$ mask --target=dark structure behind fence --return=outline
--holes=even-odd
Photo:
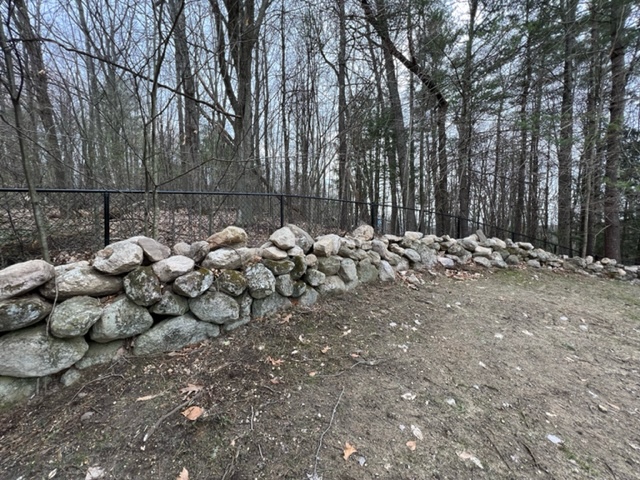
[[[96,190],[38,189],[47,226],[47,236],[52,257],[61,262],[71,259],[89,258],[95,251],[112,242],[138,235],[155,236],[157,240],[171,246],[181,241],[190,242],[203,239],[229,225],[236,225],[245,229],[256,246],[266,241],[271,232],[287,223],[295,223],[313,235],[328,232],[345,233],[363,222],[373,225],[379,233],[401,234],[389,223],[391,205],[307,196],[272,193],[224,192],[158,191],[155,210],[150,193],[142,190]],[[27,188],[0,188],[0,269],[11,264],[40,256],[40,248]],[[548,240],[532,238],[512,231],[469,219],[469,223],[474,229],[482,229],[487,235],[529,242],[557,254],[558,246]],[[425,233],[434,233],[435,213],[429,210],[415,209],[416,215],[420,220],[419,230]],[[460,217],[449,215],[452,226],[451,237],[459,236]],[[348,203],[346,223],[340,224],[342,205]],[[151,230],[156,216],[156,234]]]

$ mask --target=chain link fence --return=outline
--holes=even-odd
[[[392,207],[368,202],[344,201],[319,197],[266,193],[165,191],[154,194],[144,191],[80,190],[40,189],[38,193],[43,212],[50,253],[55,265],[91,258],[95,252],[110,243],[139,235],[150,236],[171,247],[179,242],[191,242],[204,239],[230,225],[242,227],[247,231],[251,246],[261,246],[274,230],[288,223],[294,223],[314,236],[327,233],[344,234],[362,223],[372,224],[379,233],[401,234],[397,226],[408,209],[397,209],[400,221],[394,226],[390,220]],[[15,263],[42,256],[29,195],[27,189],[0,188],[0,269]],[[559,246],[548,238],[533,238],[516,232],[468,219],[468,224],[472,231],[482,229],[487,235],[529,242],[558,254]],[[414,210],[419,232],[434,233],[436,214],[428,210]],[[449,219],[451,237],[460,237],[460,217],[445,214]]]
[[[72,190],[43,189],[38,191],[43,213],[51,257],[56,264],[89,258],[106,244],[138,235],[152,236],[162,243],[171,246],[179,242],[191,242],[204,239],[230,225],[242,226],[247,232],[252,246],[258,246],[265,242],[274,230],[287,223],[295,223],[314,236],[323,233],[345,233],[363,222],[371,221],[371,206],[366,203],[341,201],[317,197],[258,193],[169,191],[157,192],[156,196],[144,191]],[[0,189],[0,268],[29,259],[42,256],[28,190],[24,189],[5,189]]]

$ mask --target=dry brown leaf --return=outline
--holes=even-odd
[[[270,363],[273,366],[279,366],[283,364],[285,360],[281,359],[274,359],[270,356],[267,356],[265,360],[266,363]]]
[[[290,320],[292,316],[291,312],[284,317],[282,319],[279,323],[283,324],[284,323],[289,323]]]
[[[184,467],[176,480],[189,480],[189,474],[187,469],[185,468]]]
[[[204,411],[201,407],[197,406],[191,406],[182,412],[182,415],[186,417],[188,419],[192,421],[193,421],[200,417],[204,412]]]
[[[415,441],[408,441],[407,440],[406,445],[411,451],[414,451],[416,449],[416,445],[417,445]]]
[[[200,385],[190,384],[190,383],[185,387],[181,389],[180,388],[180,393],[187,395],[201,391],[204,387]]]
[[[162,393],[155,394],[139,397],[135,400],[138,402],[139,401],[145,401],[150,400],[154,398],[158,397],[164,394],[164,392],[160,392]]]
[[[312,377],[316,376],[317,372],[316,371],[312,371],[311,373],[310,371],[308,375]]]
[[[352,454],[357,452],[356,448],[347,442],[345,442],[345,447],[343,451],[343,457],[345,461],[349,458]]]
[[[276,385],[281,383],[280,379],[279,377],[275,377],[270,379],[270,383]]]
[[[321,351],[324,355],[325,354],[332,348],[328,345],[321,349]]]
[[[359,358],[360,356],[360,355],[356,353],[353,353],[349,355],[353,358]]]

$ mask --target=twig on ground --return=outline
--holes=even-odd
[[[485,434],[490,443],[496,451],[498,455],[502,461],[507,467],[510,471],[512,471],[511,467],[504,457],[501,452],[493,441],[491,437],[494,436],[492,431],[488,429],[486,430],[490,433]]]
[[[262,445],[258,444],[258,448],[260,456],[262,460],[262,461],[266,461],[265,457],[264,456],[262,451],[261,446]]]
[[[329,424],[325,430],[321,434],[315,456],[314,465],[312,475],[308,478],[314,479],[318,479],[317,468],[319,460],[321,447],[322,447],[324,437],[329,430],[332,426],[338,406],[344,393],[345,388],[343,387],[334,406],[330,420]]]
[[[615,473],[608,463],[605,460],[604,464],[607,468],[611,474],[614,479],[615,480],[617,480],[617,475],[616,477]]]
[[[254,409],[252,405],[251,406],[250,424],[250,430],[253,431],[254,429]]]
[[[341,375],[359,365],[372,366],[377,366],[385,360],[374,360],[368,361],[360,359],[355,363],[348,369],[332,374],[321,374],[316,376],[321,377],[336,377]]]
[[[202,394],[202,391],[196,394],[191,398],[185,401],[161,417],[148,431],[143,438],[143,442],[146,442],[148,439],[160,425],[166,419],[181,409],[188,406],[197,398]]]

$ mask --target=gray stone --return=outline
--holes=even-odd
[[[340,249],[341,244],[341,240],[339,236],[334,234],[330,234],[317,237],[313,247],[313,253],[319,257],[328,257],[336,254]]]
[[[472,237],[466,237],[461,240],[460,239],[460,244],[467,250],[471,252],[475,252],[478,245],[477,239],[474,234]]]
[[[114,243],[97,252],[93,261],[93,267],[98,271],[112,275],[116,275],[128,272],[141,265],[144,256],[142,248],[137,244],[129,240],[126,240]]]
[[[295,280],[292,284],[292,292],[290,296],[295,298],[299,297],[303,295],[307,289],[307,284],[302,280]]]
[[[239,248],[235,249],[231,248],[220,248],[208,254],[202,264],[203,267],[210,269],[224,269],[235,270],[240,268],[253,258],[256,250],[244,248]]]
[[[162,244],[154,239],[146,237],[139,237],[137,240],[137,244],[142,248],[144,255],[150,262],[156,262],[168,258],[171,254],[171,250],[169,247]]]
[[[203,321],[212,323],[221,324],[232,322],[238,320],[240,311],[238,302],[232,297],[220,292],[213,292],[209,291],[201,296],[190,300],[189,305],[192,312],[197,318]]]
[[[287,274],[291,272],[294,268],[295,264],[292,260],[278,260],[280,261],[264,259],[263,264],[276,276]]]
[[[240,296],[246,290],[248,283],[245,275],[241,272],[234,270],[223,270],[219,276],[216,284],[219,290],[233,296]]]
[[[391,234],[385,234],[383,237],[383,239],[387,241],[389,243],[399,243],[402,241],[403,237]]]
[[[191,244],[187,256],[192,259],[193,259],[196,264],[201,264],[206,257],[210,253],[211,248],[208,242],[204,241],[198,241]]]
[[[317,302],[319,298],[318,292],[314,288],[310,287],[306,289],[303,295],[296,299],[297,305],[304,306],[311,306]]]
[[[318,264],[317,269],[326,275],[329,276],[338,274],[341,264],[342,258],[334,255],[335,256],[323,257],[318,258]]]
[[[88,295],[97,297],[111,295],[123,291],[123,282],[121,277],[106,275],[100,273],[92,268],[87,262],[83,261],[67,265],[55,267],[56,277],[43,285],[39,290],[42,295],[49,299],[53,299],[57,297],[59,300],[76,296]]]
[[[481,243],[486,241],[487,239],[486,235],[485,234],[482,229],[478,229],[475,234],[476,234],[478,241],[481,242]]]
[[[276,277],[276,292],[285,297],[291,297],[293,294],[293,281],[289,275],[283,275]]]
[[[486,268],[490,268],[492,266],[492,262],[489,258],[482,256],[476,256],[478,257],[473,257],[473,261],[478,265],[480,265]]]
[[[275,246],[268,246],[270,247],[263,248],[259,251],[264,260],[265,259],[273,260],[278,261],[283,260],[288,258],[288,253],[285,251]]]
[[[173,286],[174,293],[190,298],[194,298],[206,292],[213,284],[214,280],[214,276],[211,270],[202,267],[190,272],[175,279]]]
[[[317,288],[319,295],[326,295],[345,292],[347,288],[344,281],[337,275],[333,275],[331,276],[327,276],[325,282]]]
[[[155,304],[150,308],[150,312],[155,314],[162,315],[178,316],[183,315],[188,311],[188,300],[185,298],[169,290],[165,290],[159,302]]]
[[[370,260],[365,260],[360,262],[357,266],[358,278],[360,282],[365,283],[369,283],[378,280],[379,276],[378,269],[372,264]]]
[[[352,232],[352,236],[359,239],[363,241],[368,241],[373,239],[375,232],[373,227],[369,225],[364,224],[359,226]]]
[[[137,305],[125,296],[121,296],[105,307],[100,318],[93,326],[90,331],[90,338],[95,341],[101,343],[105,343],[134,336],[142,333],[148,330],[153,324],[153,319],[145,307]]]
[[[239,319],[233,322],[226,323],[221,327],[225,332],[229,332],[249,323],[251,320],[251,310],[253,299],[247,292],[242,297],[235,299],[238,301],[239,309]]]
[[[358,283],[358,274],[356,265],[354,261],[348,258],[344,258],[341,263],[338,274],[343,280],[347,285],[354,282]]]
[[[307,265],[304,257],[296,256],[295,257],[291,257],[294,265],[293,269],[289,272],[292,279],[297,280],[303,277],[307,269]]]
[[[404,252],[404,256],[414,263],[418,263],[422,261],[421,255],[415,250],[411,248],[407,248]]]
[[[252,314],[254,318],[264,317],[281,310],[283,310],[291,307],[292,305],[291,301],[287,298],[282,296],[277,293],[274,293],[265,298],[254,299],[252,306]]]
[[[95,298],[86,296],[80,296],[71,298],[57,305],[49,320],[49,326],[51,334],[59,338],[71,338],[86,335],[91,327],[98,321],[102,313],[102,307],[99,300]]]
[[[399,255],[395,253],[391,252],[388,252],[386,260],[387,260],[389,264],[393,266],[397,266],[402,262],[403,258]]]
[[[183,242],[179,242],[173,246],[172,251],[174,255],[185,256],[190,257],[191,253],[191,246],[187,243]]]
[[[81,370],[98,365],[108,364],[117,360],[124,355],[124,340],[117,340],[112,342],[106,343],[89,342],[89,347],[82,359],[75,363],[74,367]]]
[[[293,224],[287,224],[286,226],[292,231],[296,239],[296,245],[302,249],[305,254],[309,252],[313,248],[314,242],[313,238],[303,229]]]
[[[162,295],[160,280],[151,267],[148,266],[144,267],[138,267],[126,275],[123,282],[126,295],[136,304],[147,307],[156,303],[161,299]]]
[[[410,242],[417,241],[421,240],[424,236],[425,235],[421,232],[407,231],[404,235],[403,239]]]
[[[304,279],[307,283],[313,287],[317,287],[321,285],[325,282],[326,278],[325,274],[316,269],[308,269],[304,275]]]
[[[285,226],[273,232],[269,238],[269,242],[270,241],[277,247],[283,250],[288,250],[296,245],[296,237],[293,232],[289,227]]]
[[[486,247],[479,245],[478,245],[475,250],[473,256],[475,257],[479,256],[489,258],[491,258],[493,252],[491,248]]]
[[[541,268],[541,265],[539,261],[534,259],[531,259],[527,261],[527,266],[535,268]]]
[[[193,270],[195,264],[194,260],[188,257],[176,255],[178,256],[173,256],[153,264],[152,267],[153,271],[162,283],[168,283],[185,274]]]
[[[416,251],[420,256],[420,260],[425,268],[432,268],[437,262],[437,256],[434,250],[422,242],[417,242],[414,246]]]
[[[378,254],[379,255],[381,259],[388,260],[389,254],[391,253],[387,248],[386,244],[380,240],[376,239],[375,238],[372,242],[372,251]]]
[[[29,294],[21,297],[8,299],[0,301],[0,332],[10,331],[20,329],[34,324],[45,318],[52,311],[52,304],[36,294]]]
[[[190,315],[179,316],[161,321],[152,328],[136,338],[133,350],[133,355],[147,355],[168,352],[178,350],[188,345],[198,343],[210,338],[217,337],[220,333],[220,326],[205,322],[199,321]]]
[[[293,257],[303,257],[306,255],[305,254],[304,250],[300,247],[296,245],[287,251],[288,256]]]
[[[212,251],[222,247],[241,246],[245,246],[247,242],[248,238],[246,231],[241,228],[234,226],[229,226],[222,231],[211,235],[207,240]]]
[[[42,260],[32,260],[26,262],[15,264],[0,271],[0,301],[21,295],[34,289],[44,284],[54,278],[55,272],[54,266]]]
[[[381,260],[379,268],[379,280],[383,282],[395,281],[396,277],[396,273],[392,266],[385,260]]]
[[[67,370],[60,378],[60,382],[63,386],[68,387],[73,385],[79,382],[82,377],[82,373],[77,369],[72,367]]]
[[[262,263],[259,263],[248,267],[245,271],[249,292],[254,299],[262,299],[272,294],[275,290],[275,278],[272,272]]]
[[[398,261],[398,263],[394,265],[392,264],[393,267],[396,272],[405,272],[409,270],[410,270],[410,265],[409,260],[403,257],[401,257]]]
[[[564,260],[563,265],[563,267],[569,270],[582,269],[586,268],[587,265],[586,260],[580,257],[571,257],[573,258],[568,258]]]
[[[455,262],[451,258],[439,256],[437,259],[438,263],[444,267],[448,269],[451,269],[455,267]]]
[[[32,378],[0,377],[0,410],[28,400],[31,397],[37,393],[38,384],[40,379]]]
[[[509,265],[519,265],[521,262],[520,257],[519,257],[516,255],[509,255],[505,260],[505,262]]]
[[[317,266],[318,258],[315,254],[311,253],[312,254],[307,254],[305,257],[305,263],[308,268],[316,268]]]
[[[59,372],[69,367],[82,358],[89,347],[82,336],[71,339],[59,339],[47,334],[46,324],[9,333],[0,338],[0,376],[9,376],[23,378],[41,377]]]
[[[517,242],[518,247],[524,250],[533,250],[534,248],[534,247],[531,243],[527,242]]]
[[[388,250],[391,252],[396,254],[400,256],[403,256],[405,252],[405,248],[402,247],[398,244],[394,243],[389,245]]]
[[[372,250],[371,250],[367,252],[372,264],[376,266],[379,266],[380,262],[381,262],[382,258],[379,253]]]

